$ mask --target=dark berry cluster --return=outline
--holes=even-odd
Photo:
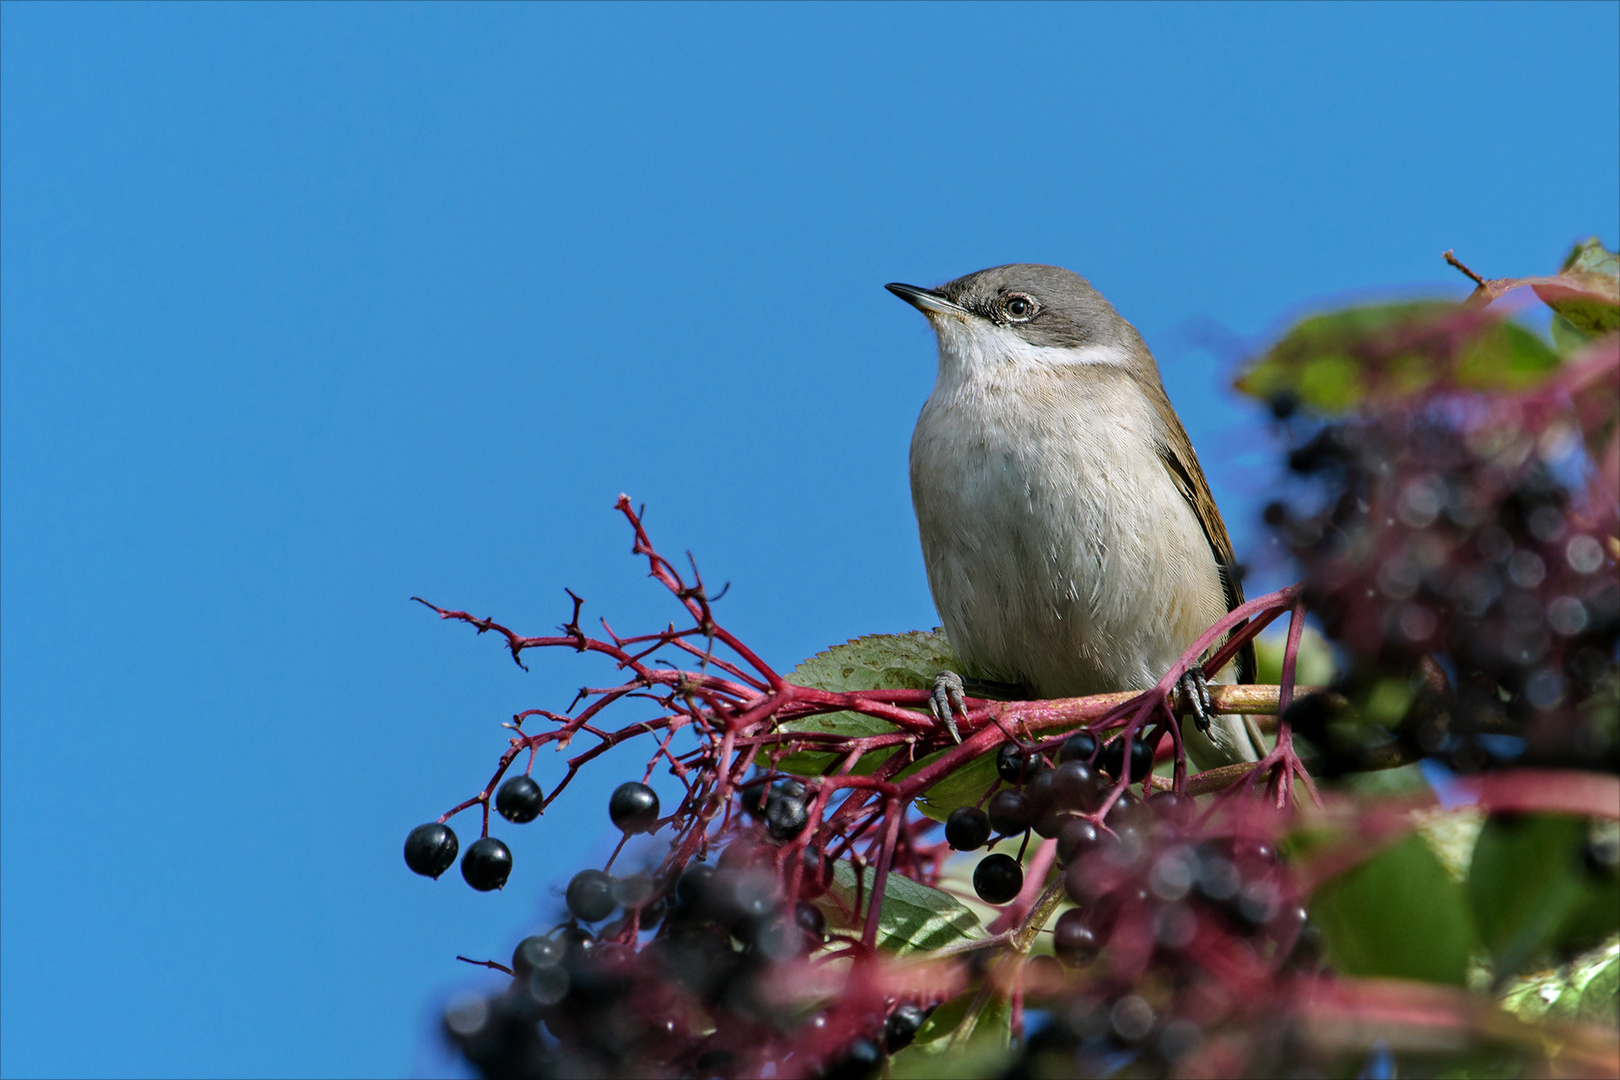
[[[1120,777],[1125,761],[1124,739],[1118,738],[1102,744],[1089,732],[1075,732],[1056,747],[1056,764],[1042,750],[1017,743],[1003,743],[996,756],[996,770],[1003,786],[991,793],[984,807],[958,807],[946,820],[945,835],[949,847],[958,851],[974,851],[989,843],[993,834],[1003,838],[1033,831],[1042,838],[1062,837],[1067,826],[1084,824],[1081,815],[1093,814],[1103,805],[1110,785],[1109,777]],[[1021,862],[1005,853],[993,853],[981,859],[973,875],[974,890],[982,901],[1000,906],[1017,897],[1025,882]],[[1139,780],[1153,770],[1153,753],[1145,741],[1132,739],[1129,752],[1130,776]]]
[[[1165,793],[1142,802],[1126,798],[1109,811],[1106,830],[1078,817],[1065,825],[1057,840],[1066,893],[1075,906],[1061,912],[1051,925],[1053,951],[1063,965],[1086,972],[1079,982],[1047,984],[1048,1021],[1026,1040],[1022,1067],[1030,1075],[1096,1075],[1117,1073],[1129,1064],[1128,1075],[1205,1074],[1190,1059],[1217,1030],[1222,1040],[1249,1038],[1254,1027],[1285,1011],[1282,975],[1311,973],[1319,967],[1315,932],[1275,852],[1268,820],[1239,815],[1223,824],[1201,826],[1191,801]]]
[[[1620,769],[1614,717],[1614,701],[1620,614],[1620,580],[1616,579],[1615,504],[1595,483],[1574,418],[1546,397],[1436,391],[1389,409],[1323,424],[1298,415],[1289,420],[1294,496],[1270,504],[1264,517],[1303,571],[1305,599],[1349,661],[1343,689],[1363,706],[1388,679],[1419,671],[1433,659],[1448,685],[1385,721],[1410,754],[1436,754],[1457,770],[1471,771],[1503,761]],[[1301,702],[1298,729],[1322,743],[1321,703]],[[1324,742],[1328,770],[1356,768],[1354,753],[1333,761],[1334,739]]]
[[[826,915],[811,901],[827,892],[831,867],[814,844],[786,847],[807,825],[806,785],[783,777],[763,777],[739,790],[739,806],[747,812],[717,860],[627,876],[590,868],[576,873],[565,890],[570,921],[550,933],[521,940],[511,959],[512,983],[499,995],[455,1002],[444,1015],[445,1032],[473,1064],[488,1076],[642,1075],[707,1076],[752,1075],[764,1060],[778,1061],[809,1075],[867,1077],[880,1067],[884,1056],[911,1043],[927,1014],[919,1002],[893,1002],[865,1028],[830,1022],[828,1014],[803,1015],[799,964],[829,941]],[[614,791],[608,816],[627,835],[657,826],[658,798],[643,784],[627,782]],[[443,869],[454,856],[454,836],[443,825],[431,824],[414,831],[407,852],[413,869]],[[796,896],[786,895],[782,862],[790,856],[801,859]],[[422,850],[431,851],[438,862],[423,862]]]
[[[417,826],[407,837],[404,852],[406,864],[413,872],[436,879],[454,863],[460,844],[454,832],[442,821]],[[509,847],[500,840],[486,835],[473,843],[462,860],[462,876],[472,888],[485,892],[504,888],[514,864]],[[609,810],[612,823],[627,835],[654,830],[658,824],[659,800],[655,792],[643,782],[625,782],[612,793]],[[497,791],[494,801],[497,812],[513,823],[527,823],[540,816],[545,801],[539,784],[526,774],[508,778]],[[574,901],[577,886],[581,904],[596,911],[609,902],[610,886],[592,879],[583,884],[580,879],[600,871],[584,871],[569,887],[569,905],[576,915],[591,923],[611,913],[612,905],[599,916],[582,916]]]

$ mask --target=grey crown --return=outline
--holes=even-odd
[[[1129,350],[1146,348],[1136,330],[1120,316],[1116,309],[1081,276],[1062,267],[1037,264],[1010,264],[977,271],[951,281],[937,290],[943,297],[974,314],[1009,328],[1033,346],[1069,348],[1085,345],[1115,345]],[[1026,322],[1009,318],[1004,305],[1008,296],[1019,292],[1035,300],[1038,310]]]

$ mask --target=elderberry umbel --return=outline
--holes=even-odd
[[[1603,708],[1590,708],[1613,676],[1620,629],[1620,588],[1613,551],[1604,539],[1617,533],[1615,499],[1595,488],[1565,399],[1557,388],[1518,394],[1464,393],[1444,384],[1389,409],[1331,422],[1291,419],[1293,489],[1266,509],[1265,520],[1301,567],[1307,601],[1348,662],[1339,687],[1354,704],[1364,704],[1390,679],[1423,677],[1423,688],[1393,717],[1372,711],[1408,757],[1434,755],[1458,771],[1472,771],[1505,763],[1620,769],[1620,744]],[[1378,740],[1351,732],[1319,701],[1306,698],[1289,718],[1322,752],[1326,772],[1363,768],[1363,748]],[[1421,338],[1438,363],[1449,364],[1491,327],[1482,321],[1478,328]]]

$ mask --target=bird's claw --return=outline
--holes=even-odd
[[[935,720],[944,724],[955,742],[961,744],[961,739],[955,717],[959,714],[965,721],[967,714],[964,693],[964,685],[960,676],[950,671],[942,671],[936,675],[929,699],[929,709]]]
[[[1192,713],[1195,725],[1200,732],[1207,734],[1211,724],[1212,705],[1207,680],[1201,667],[1196,665],[1183,674],[1176,688],[1178,712],[1184,708]]]

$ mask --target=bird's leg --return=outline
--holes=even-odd
[[[936,721],[944,724],[955,742],[962,743],[955,718],[959,713],[965,721],[967,712],[964,696],[964,684],[962,678],[954,672],[946,670],[936,674],[929,698],[929,709]]]
[[[1212,705],[1207,680],[1200,665],[1195,665],[1184,673],[1176,688],[1176,707],[1178,712],[1185,706],[1192,714],[1195,725],[1201,733],[1207,734],[1209,730]]]

